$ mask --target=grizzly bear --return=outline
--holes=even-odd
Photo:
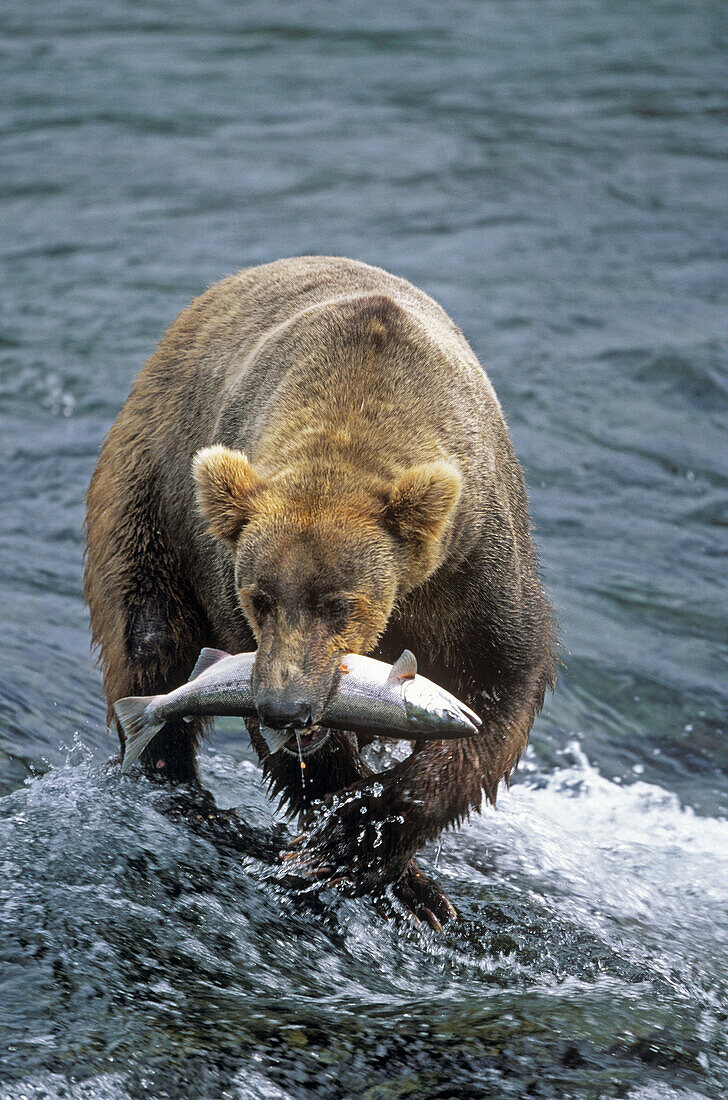
[[[413,285],[378,268],[341,257],[290,258],[242,271],[211,287],[178,316],[145,366],[105,441],[88,491],[85,593],[109,706],[122,696],[166,692],[187,678],[203,645],[237,652],[257,649],[254,689],[261,723],[308,732],[305,783],[296,753],[269,754],[255,721],[249,732],[273,791],[309,824],[299,863],[309,875],[345,881],[353,894],[381,892],[386,886],[434,925],[454,911],[437,885],[418,871],[412,855],[495,793],[523,753],[533,721],[555,679],[556,649],[552,612],[540,581],[523,480],[497,397],[468,343],[441,307]],[[470,739],[415,743],[411,755],[378,775],[365,765],[357,736],[316,727],[337,685],[343,653],[367,653],[392,663],[406,646],[415,652],[421,673],[457,694],[483,717],[482,732]],[[195,759],[202,723],[168,722],[143,756],[147,774],[176,783],[198,784]],[[315,820],[304,816],[313,799],[330,807]]]

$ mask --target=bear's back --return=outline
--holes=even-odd
[[[165,476],[179,477],[195,449],[215,441],[238,447],[256,457],[260,452],[261,434],[274,416],[280,438],[280,423],[305,426],[314,416],[322,427],[349,417],[352,406],[391,426],[390,438],[415,441],[422,433],[441,440],[445,450],[456,454],[461,463],[492,466],[495,451],[511,462],[510,446],[497,395],[467,342],[442,307],[407,281],[376,267],[340,257],[306,256],[280,260],[242,271],[215,284],[180,313],[139,376],[124,413],[136,419],[136,430],[164,462]],[[171,436],[179,441],[172,451],[183,466],[169,467]]]
[[[165,373],[167,386],[189,386],[192,381],[208,374],[220,393],[225,385],[234,385],[246,368],[259,369],[267,347],[279,349],[290,344],[288,337],[295,333],[298,360],[307,347],[322,354],[327,343],[356,334],[368,311],[371,317],[370,335],[376,340],[377,312],[390,332],[397,328],[412,341],[438,350],[453,363],[453,368],[472,375],[497,407],[496,395],[463,335],[443,309],[429,296],[405,280],[371,265],[341,257],[306,256],[285,259],[243,270],[220,281],[194,300],[173,322],[141,377]],[[277,357],[281,374],[291,364],[281,356]],[[269,361],[265,366],[269,372],[274,364]]]

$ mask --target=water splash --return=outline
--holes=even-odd
[[[85,759],[51,771],[0,801],[0,938],[7,995],[0,1024],[13,1038],[8,1070],[38,1095],[51,1086],[43,1068],[62,1059],[104,1089],[139,1094],[135,1052],[155,1050],[159,1065],[184,1065],[187,1049],[199,1051],[201,1072],[211,1073],[221,1050],[236,1051],[224,1088],[262,1056],[270,1088],[290,1087],[286,1066],[309,1064],[311,1074],[335,1063],[346,1078],[346,1052],[353,1042],[370,1074],[385,1050],[392,1066],[418,1064],[428,1074],[442,1057],[465,1091],[473,1055],[459,1054],[461,1043],[503,1044],[538,1066],[562,1056],[563,1035],[579,1035],[571,1078],[588,1077],[598,1057],[635,1085],[651,1057],[672,1059],[674,1081],[709,1082],[728,1068],[720,1018],[726,1001],[723,968],[699,943],[703,922],[714,920],[714,942],[725,942],[728,925],[724,901],[728,821],[698,818],[660,788],[639,782],[629,787],[604,780],[574,746],[574,764],[531,786],[517,783],[499,804],[444,840],[437,872],[462,915],[440,938],[384,922],[367,900],[347,898],[332,890],[301,898],[288,893],[272,868],[222,852],[164,814],[165,791],[142,779],[122,780]],[[219,755],[203,757],[205,780],[259,822],[274,824],[258,768]],[[125,1068],[121,1078],[109,1074],[108,1049]],[[40,1002],[49,1004],[50,1017],[37,1014]],[[281,1040],[291,1056],[273,1054]]]

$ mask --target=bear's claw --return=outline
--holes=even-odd
[[[389,893],[408,913],[425,922],[437,932],[442,932],[444,924],[457,917],[457,911],[438,882],[421,871],[415,861],[412,859],[401,879],[391,886]]]
[[[424,923],[438,933],[443,932],[443,925],[457,916],[457,912],[438,882],[421,871],[413,858],[400,878],[391,883],[373,881],[373,871],[383,869],[375,866],[375,860],[366,868],[361,867],[361,850],[359,845],[356,853],[359,858],[347,866],[341,849],[337,850],[332,860],[332,848],[326,845],[320,831],[314,828],[310,833],[302,834],[292,842],[295,848],[281,853],[281,860],[305,878],[325,888],[335,887],[355,896],[371,893],[377,911],[386,919],[403,915],[418,928]],[[329,857],[329,862],[322,862],[325,852]],[[331,816],[325,821],[331,828]]]

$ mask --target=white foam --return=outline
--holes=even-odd
[[[102,1074],[91,1077],[81,1082],[72,1082],[60,1074],[50,1073],[29,1077],[10,1086],[0,1086],[0,1100],[131,1100],[130,1093],[126,1090],[123,1074]],[[229,1095],[237,1100],[293,1100],[292,1095],[273,1083],[260,1071],[247,1067],[238,1073],[230,1085]]]
[[[123,1077],[119,1074],[103,1074],[91,1077],[82,1082],[71,1082],[60,1074],[50,1073],[29,1077],[12,1085],[0,1089],[0,1100],[132,1100],[123,1083]]]
[[[231,1085],[231,1094],[238,1100],[294,1100],[292,1094],[277,1086],[262,1073],[248,1067],[238,1073]]]
[[[469,879],[475,871],[481,882],[505,877],[536,893],[587,926],[604,931],[618,923],[622,931],[636,925],[644,941],[678,941],[690,955],[702,954],[708,942],[714,952],[728,945],[728,820],[698,816],[691,808],[682,806],[674,794],[641,780],[625,786],[602,777],[575,743],[568,747],[576,763],[555,773],[541,787],[520,783],[500,795],[496,812],[489,808],[472,819],[461,840],[449,837],[441,869],[457,874],[460,862],[467,862]],[[489,857],[488,867],[483,867],[483,854]]]
[[[689,1090],[677,1089],[668,1085],[663,1081],[656,1083],[639,1086],[628,1093],[626,1100],[709,1100],[705,1093]]]

